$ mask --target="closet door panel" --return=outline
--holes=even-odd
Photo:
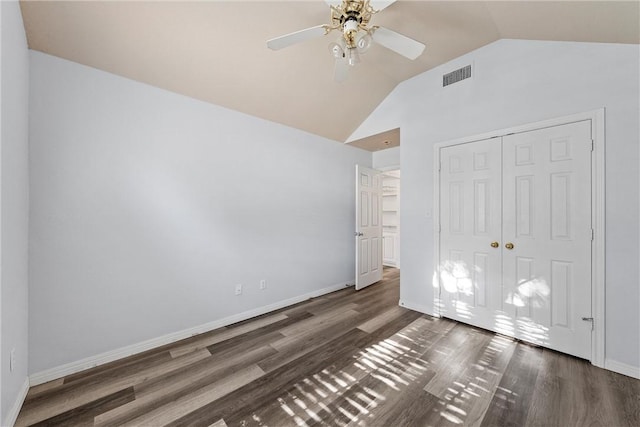
[[[575,123],[505,136],[503,142],[503,280],[508,302],[513,305],[515,335],[519,338],[588,359],[591,353],[591,324],[580,319],[591,315],[591,171],[591,126],[589,121]]]
[[[440,200],[441,241],[439,267],[442,312],[445,316],[493,330],[497,322],[496,313],[503,311],[504,301],[502,289],[500,248],[491,247],[491,242],[500,242],[501,226],[501,157],[500,138],[442,148],[441,153],[440,181],[441,185]]]

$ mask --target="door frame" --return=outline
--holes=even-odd
[[[583,121],[590,120],[593,143],[591,162],[591,214],[593,233],[591,256],[591,276],[592,316],[594,320],[592,334],[591,356],[590,361],[593,365],[605,368],[605,248],[605,108],[599,109],[516,126],[492,131],[481,134],[450,140],[434,144],[434,198],[433,202],[434,230],[434,298],[433,303],[436,316],[440,317],[440,287],[438,278],[440,274],[439,268],[440,250],[440,176],[439,172],[441,167],[440,150],[445,147],[505,136],[511,134],[525,132]]]

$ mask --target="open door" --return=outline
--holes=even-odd
[[[357,291],[382,279],[382,173],[376,170],[356,165],[356,230],[355,234],[356,242],[356,276],[355,287]]]

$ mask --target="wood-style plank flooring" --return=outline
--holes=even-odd
[[[588,362],[541,348],[533,347],[502,336],[444,319],[436,319],[399,307],[399,270],[386,269],[384,280],[359,292],[350,288],[307,301],[303,303],[35,387],[30,389],[16,426],[37,425],[247,426],[450,426],[459,425],[504,426],[640,426],[640,381],[594,367]]]

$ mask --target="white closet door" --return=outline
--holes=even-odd
[[[591,322],[582,319],[591,317],[591,155],[592,145],[590,120],[443,148],[440,152],[440,245],[439,274],[441,315],[587,359],[591,356]]]
[[[503,139],[503,278],[507,301],[512,308],[513,326],[516,337],[580,357],[589,359],[591,352],[591,323],[581,319],[591,317],[591,154],[592,145],[590,120],[506,136]]]
[[[496,315],[501,316],[505,299],[502,292],[501,244],[501,149],[500,138],[447,147],[441,150],[440,181],[440,216],[441,226],[440,265],[441,309],[444,316],[489,329],[495,330]]]

